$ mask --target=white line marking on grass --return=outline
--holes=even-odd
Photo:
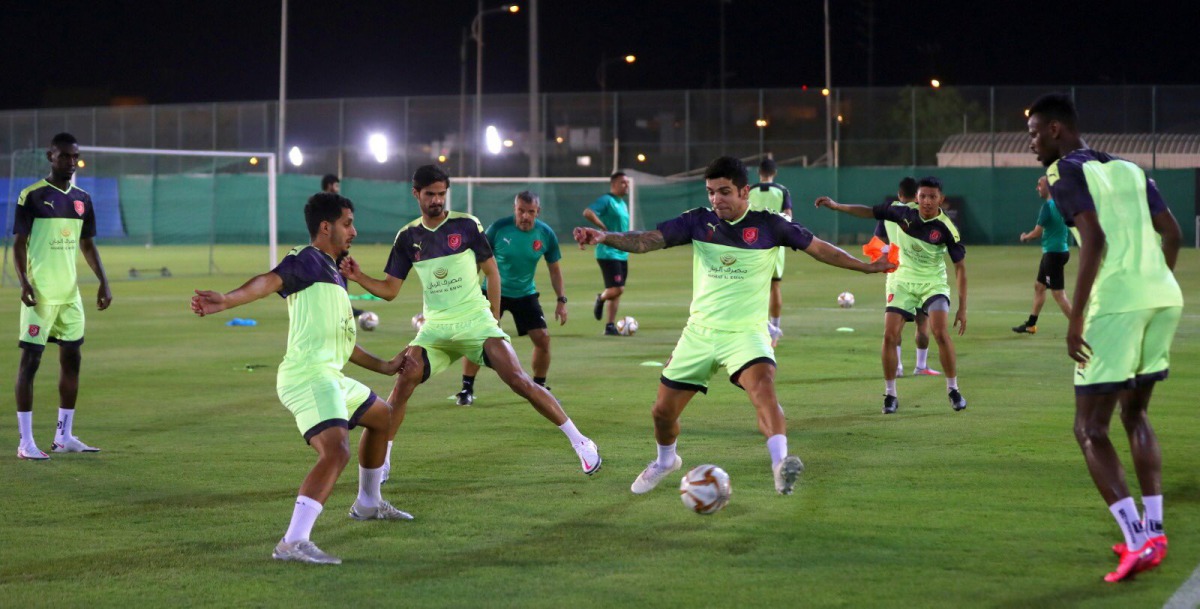
[[[1166,603],[1163,609],[1194,609],[1200,605],[1200,565],[1193,572],[1190,578],[1186,581],[1180,587]]]

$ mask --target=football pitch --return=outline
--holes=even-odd
[[[202,320],[189,313],[188,300],[194,288],[230,290],[263,267],[265,249],[222,246],[222,274],[124,280],[128,267],[170,265],[207,254],[207,249],[100,247],[115,284],[111,310],[94,311],[95,280],[82,284],[88,320],[76,433],[102,453],[57,455],[49,462],[19,462],[12,406],[0,420],[8,442],[0,459],[0,605],[12,607],[316,606],[495,607],[1161,607],[1200,564],[1200,430],[1195,416],[1200,337],[1200,252],[1183,249],[1176,272],[1188,303],[1174,346],[1171,379],[1157,387],[1151,412],[1163,451],[1165,510],[1171,553],[1159,569],[1117,586],[1100,580],[1117,563],[1108,548],[1121,536],[1088,475],[1073,433],[1072,363],[1065,354],[1065,319],[1048,300],[1035,336],[1010,332],[1028,315],[1039,247],[968,247],[969,303],[967,335],[955,338],[966,411],[952,412],[941,377],[901,378],[898,414],[880,415],[883,279],[822,266],[801,253],[789,253],[777,381],[793,451],[808,465],[792,497],[775,495],[765,446],[747,399],[720,372],[684,412],[679,447],[685,468],[715,462],[732,476],[733,500],[715,516],[697,516],[680,504],[674,475],[647,496],[631,495],[629,485],[655,453],[649,412],[662,368],[687,317],[692,271],[689,247],[633,256],[622,311],[641,322],[635,337],[603,337],[590,309],[601,278],[591,255],[563,243],[570,323],[553,329],[550,385],[582,432],[598,442],[605,467],[589,479],[562,434],[486,370],[480,373],[473,407],[453,405],[461,373],[453,368],[418,388],[396,442],[385,498],[417,518],[411,522],[357,522],[346,517],[357,487],[357,468],[348,466],[313,531],[313,541],[346,562],[338,568],[271,561],[270,552],[287,527],[296,490],[315,458],[275,396],[275,371],[287,342],[287,305],[276,296]],[[359,333],[359,343],[379,356],[392,356],[413,337],[408,319],[420,310],[419,286],[412,281],[394,302],[354,301],[383,320],[377,331]],[[39,446],[49,450],[56,419],[57,350],[49,347],[37,380],[33,421]],[[0,316],[16,341],[19,291],[0,288]],[[363,245],[353,249],[366,271],[379,277],[388,248]],[[348,364],[346,371],[386,397],[391,380]],[[0,354],[0,368],[15,378],[18,350],[13,343]],[[1133,479],[1125,435],[1115,418],[1112,437]],[[543,264],[537,277],[547,311],[552,313],[553,293]],[[503,320],[526,367],[532,345]],[[903,364],[911,372],[915,355],[911,324],[905,330]],[[856,294],[857,307],[838,310],[834,298],[844,290]],[[256,319],[256,327],[226,327],[232,317]],[[1073,288],[1077,259],[1068,264],[1068,292]],[[12,380],[2,387],[11,404]]]

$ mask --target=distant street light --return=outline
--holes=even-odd
[[[609,65],[623,62],[627,64],[631,64],[635,63],[637,59],[636,55],[628,54],[623,56],[610,58],[602,57],[597,70],[597,79],[600,86],[601,107],[600,124],[600,133],[601,147],[603,147],[605,140],[605,130],[607,115],[607,99],[606,95],[607,83],[607,69]],[[614,166],[613,171],[617,171]]]
[[[477,59],[476,72],[476,95],[474,107],[474,132],[477,133],[482,124],[482,97],[483,75],[483,17],[490,14],[504,13],[515,14],[519,12],[519,6],[514,4],[507,4],[497,8],[484,10],[483,5],[483,0],[478,0],[477,13],[471,23],[471,36],[476,42]],[[478,178],[481,174],[480,147],[475,145],[475,174]]]
[[[940,88],[941,84],[939,80],[937,79],[932,79],[930,82],[931,87],[937,89],[935,88]]]

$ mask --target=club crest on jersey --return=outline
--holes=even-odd
[[[40,332],[40,326],[32,324],[28,326],[28,334],[32,337],[37,337]]]
[[[533,252],[534,251],[541,251],[543,245],[541,240],[535,240],[532,245]]]
[[[935,242],[940,240],[942,235],[939,230],[934,229],[930,233],[930,239]]]
[[[759,229],[754,227],[749,228],[744,228],[742,232],[743,241],[748,245],[754,244],[758,239],[759,233]]]
[[[889,293],[887,296],[887,302],[890,303],[892,302],[894,298],[894,294],[893,293]]]
[[[80,200],[74,200],[74,208],[78,215],[82,216],[85,212],[85,204]]]
[[[462,238],[461,234],[450,234],[447,239],[448,246],[453,250],[457,250],[462,244]]]

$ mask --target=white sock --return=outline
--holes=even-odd
[[[896,383],[895,379],[889,380],[885,379],[885,391],[886,395],[889,395],[894,397],[897,396],[896,389]]]
[[[23,412],[17,411],[17,416],[20,440],[20,446],[24,448],[34,448],[36,445],[33,438],[32,431],[32,411]]]
[[[74,409],[66,409],[60,408],[58,412],[59,413],[58,424],[55,439],[56,442],[61,442],[72,437],[72,430]]]
[[[898,365],[898,369],[903,367],[902,362],[902,346],[898,345],[896,348],[896,352]]]
[[[580,443],[588,440],[588,438],[579,432],[572,420],[568,419],[565,423],[559,426],[559,429],[566,435],[573,446]]]
[[[954,390],[958,390],[957,377],[947,377],[946,380],[947,391]]]
[[[1116,520],[1124,535],[1127,548],[1132,551],[1142,547],[1146,539],[1143,526],[1137,511],[1136,505],[1131,497],[1127,497],[1109,506],[1110,511]]]
[[[358,505],[362,507],[369,508],[377,507],[382,499],[380,492],[380,487],[382,480],[384,470],[383,466],[373,469],[368,469],[359,465],[359,490],[357,500]]]
[[[292,518],[283,541],[289,543],[305,540],[309,540],[312,529],[317,519],[323,510],[323,505],[311,498],[299,494],[296,501]]]
[[[786,435],[780,434],[776,434],[767,439],[766,444],[770,455],[772,467],[774,467],[787,456],[787,439]]]
[[[924,349],[918,348],[916,350],[917,357],[916,362],[916,368],[921,369],[927,368],[928,347]]]
[[[775,327],[776,329],[780,328],[780,317],[769,317],[769,323]]]
[[[676,456],[676,449],[677,443],[673,443],[669,445],[657,445],[658,455],[656,463],[661,467],[669,467],[673,466]]]
[[[393,441],[388,441],[384,465],[382,466],[386,469],[390,469],[391,456]]]
[[[1164,535],[1163,528],[1163,508],[1162,504],[1163,498],[1161,494],[1154,496],[1143,496],[1142,501],[1144,508],[1145,530],[1146,536],[1151,539]]]

